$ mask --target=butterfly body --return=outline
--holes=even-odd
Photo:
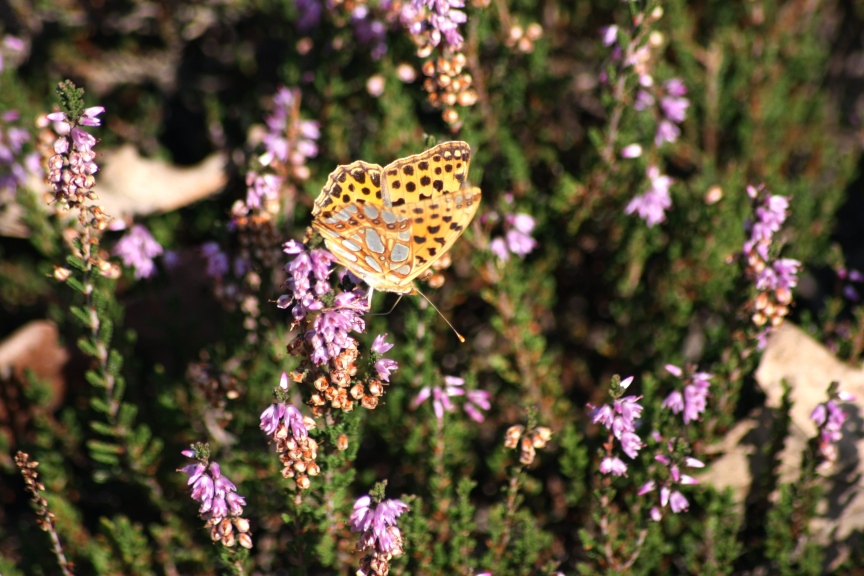
[[[313,228],[321,234],[327,247],[340,263],[366,282],[373,289],[404,294],[416,293],[413,281],[451,248],[475,215],[481,198],[481,189],[466,184],[471,152],[466,142],[445,142],[419,154],[397,160],[384,167],[360,161],[338,167],[329,177],[313,208]]]

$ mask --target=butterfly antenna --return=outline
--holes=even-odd
[[[447,319],[427,296],[417,289],[416,284],[413,287],[415,291],[423,297],[432,307],[444,320],[453,331],[461,343],[465,343],[466,339],[455,329],[448,319]]]
[[[388,315],[393,312],[404,294],[399,294],[398,298],[397,299],[394,303],[390,310],[387,311],[389,312],[383,313],[371,313],[368,315],[373,316],[384,316]],[[370,311],[371,309],[371,299],[370,301]],[[372,290],[371,287],[370,290]]]

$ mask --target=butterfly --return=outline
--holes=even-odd
[[[466,182],[472,150],[466,142],[452,141],[440,144],[419,154],[396,160],[384,167],[362,161],[340,166],[330,175],[314,205],[312,226],[323,238],[328,249],[340,263],[374,289],[403,294],[418,294],[413,281],[450,249],[472,220],[479,206],[482,191]]]

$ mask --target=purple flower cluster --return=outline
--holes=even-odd
[[[668,190],[672,181],[670,177],[662,174],[656,166],[650,165],[646,171],[650,186],[646,192],[633,198],[628,204],[625,210],[626,214],[631,214],[635,212],[651,227],[658,223],[665,221],[665,211],[671,207],[671,198]]]
[[[411,34],[421,39],[418,43],[421,47],[421,56],[427,56],[434,47],[438,46],[443,38],[451,49],[458,51],[461,50],[464,40],[458,29],[459,25],[467,22],[467,17],[464,11],[465,0],[411,0],[402,7],[401,20]]]
[[[485,418],[480,410],[489,410],[491,406],[491,394],[485,391],[477,390],[466,392],[463,386],[465,382],[464,379],[452,376],[444,376],[444,386],[424,386],[412,402],[412,407],[416,408],[431,397],[434,412],[438,420],[442,420],[445,412],[453,412],[456,408],[449,398],[459,396],[466,396],[466,401],[463,408],[467,415],[477,422],[483,422]]]
[[[643,406],[638,402],[643,396],[622,396],[624,391],[634,381],[632,376],[621,381],[617,391],[612,391],[613,399],[612,405],[606,404],[599,407],[588,404],[590,415],[594,424],[603,424],[610,431],[610,439],[615,438],[619,442],[621,449],[629,458],[634,459],[644,444],[636,433],[636,422],[641,416]],[[619,458],[611,453],[611,449],[601,462],[600,468],[601,474],[626,475],[627,465]],[[606,443],[611,447],[612,443]]]
[[[215,462],[208,463],[200,461],[177,470],[186,473],[189,477],[187,484],[192,486],[191,497],[200,503],[199,513],[205,520],[217,522],[228,516],[241,516],[246,503],[245,498],[236,493],[236,486],[226,477],[222,475],[220,465]],[[181,452],[186,457],[195,458],[195,450],[185,450]]]
[[[26,47],[24,43],[20,38],[9,35],[3,36],[2,44],[0,44],[0,73],[6,68],[6,60],[7,56],[17,57],[22,55],[26,52]]]
[[[303,420],[303,417],[299,410],[292,404],[286,401],[279,401],[269,406],[260,416],[260,427],[268,436],[274,436],[282,425],[296,440],[308,437],[308,430]],[[283,372],[280,381],[279,389],[283,392],[287,392],[288,386],[288,375]]]
[[[395,556],[402,554],[402,539],[400,530],[395,524],[400,515],[409,509],[405,503],[399,500],[391,499],[384,500],[375,504],[370,496],[366,495],[358,499],[354,505],[354,510],[349,520],[351,531],[361,533],[357,546],[358,550],[370,550],[378,554],[387,554]]]
[[[229,258],[221,249],[217,243],[212,241],[204,244],[200,247],[200,252],[206,261],[205,273],[209,277],[220,281],[229,271]]]
[[[383,354],[393,348],[394,344],[385,342],[387,333],[376,336],[371,347],[373,355],[373,363],[379,379],[389,383],[389,377],[392,372],[398,369],[398,363],[392,359],[384,358]]]
[[[322,0],[296,0],[295,5],[299,16],[296,22],[296,26],[301,33],[309,32],[318,26],[324,9]]]
[[[840,280],[847,282],[843,287],[843,294],[846,299],[855,303],[859,302],[861,298],[858,289],[852,284],[860,284],[864,283],[864,274],[854,269],[841,268],[837,271],[837,275]]]
[[[653,77],[655,60],[652,50],[657,43],[652,41],[651,24],[662,16],[662,9],[657,8],[649,14],[639,13],[634,18],[634,36],[630,38],[614,25],[601,29],[601,35],[604,46],[611,47],[611,58],[621,71],[622,75],[614,87],[613,97],[621,110],[630,105],[638,112],[651,114],[656,128],[653,139],[653,148],[637,143],[631,143],[624,146],[619,154],[624,158],[639,158],[647,148],[650,159],[646,174],[649,182],[649,190],[631,199],[625,210],[626,214],[636,214],[651,227],[665,220],[665,213],[671,206],[669,188],[672,181],[667,175],[662,174],[656,162],[657,151],[666,142],[676,142],[681,134],[680,126],[684,121],[691,102],[686,98],[687,88],[680,78],[672,78],[661,83]],[[630,90],[624,80],[634,76],[636,81],[635,98],[629,99]],[[613,149],[614,137],[609,144],[610,157]],[[612,135],[617,134],[617,123],[611,129]]]
[[[28,173],[37,174],[42,172],[38,153],[34,152],[24,155],[24,145],[30,141],[30,135],[28,131],[10,124],[20,119],[17,111],[11,110],[0,115],[0,204],[4,201],[4,191],[11,198],[15,196],[17,189],[25,183]]]
[[[326,304],[322,298],[330,294],[332,290],[328,280],[331,270],[331,263],[336,259],[327,251],[322,249],[306,250],[302,244],[293,240],[285,243],[283,248],[285,253],[297,255],[285,268],[291,277],[286,281],[286,287],[292,294],[281,296],[277,304],[283,310],[293,303],[292,313],[296,321],[303,320],[310,311],[320,312],[313,320],[311,328],[306,332],[305,337],[313,346],[311,360],[319,366],[338,356],[352,340],[349,336],[350,331],[361,333],[366,329],[363,314],[369,311],[368,297],[364,291],[358,289],[348,292],[341,292],[334,297],[331,305]]]
[[[854,401],[855,397],[847,392],[837,391],[831,394],[831,399],[818,405],[812,412],[810,417],[819,429],[818,450],[824,461],[821,465],[829,465],[836,461],[838,455],[836,445],[842,436],[842,427],[848,416],[838,405],[838,401],[845,402]]]
[[[163,254],[163,248],[143,225],[136,224],[123,236],[119,239],[114,248],[114,254],[120,257],[125,265],[134,269],[136,279],[147,278],[155,274],[156,270],[154,262],[154,258]]]
[[[780,229],[788,214],[789,198],[769,194],[763,184],[758,187],[748,186],[747,193],[754,203],[755,219],[744,226],[749,235],[742,248],[746,264],[746,274],[755,284],[758,294],[751,304],[753,323],[759,327],[765,327],[757,336],[760,348],[764,347],[767,336],[773,328],[781,324],[788,313],[788,308],[792,301],[792,290],[797,284],[797,275],[802,263],[796,260],[785,258],[773,258],[772,249],[774,236]]]
[[[501,261],[508,261],[511,253],[523,258],[537,247],[538,243],[531,235],[535,225],[535,221],[530,215],[523,213],[506,214],[503,218],[504,236],[494,237],[490,243],[490,249]]]
[[[668,478],[660,484],[659,497],[659,505],[652,507],[650,513],[652,520],[659,521],[662,517],[662,509],[668,505],[674,514],[689,510],[689,502],[685,496],[674,487],[678,485],[691,485],[698,484],[698,480],[688,475],[681,473],[680,469],[681,465],[693,468],[703,468],[705,464],[695,458],[687,457],[683,458],[677,457],[673,454],[673,442],[667,442],[667,449],[670,455],[658,454],[654,459],[668,468]],[[645,483],[638,492],[639,495],[644,495],[657,489],[658,485],[656,481],[652,480]]]
[[[371,56],[373,60],[380,60],[387,52],[386,34],[387,28],[384,21],[375,15],[368,5],[362,4],[358,4],[351,13],[351,21],[354,28],[354,34],[358,41],[362,45],[371,46]],[[390,0],[385,0],[380,7],[384,9],[389,9],[392,4]]]
[[[58,136],[54,144],[54,155],[48,160],[49,174],[48,179],[54,187],[55,198],[60,204],[83,203],[84,199],[90,197],[90,192],[95,184],[94,174],[99,170],[95,162],[96,153],[92,150],[98,141],[79,126],[99,126],[102,122],[96,117],[105,111],[103,106],[88,107],[73,127],[63,112],[56,112],[47,115],[47,119],[53,123]]]
[[[308,159],[318,155],[318,147],[316,142],[320,137],[320,124],[316,121],[299,119],[300,91],[296,89],[290,89],[283,86],[278,89],[273,101],[274,107],[272,114],[266,119],[268,131],[263,140],[266,151],[260,159],[262,165],[268,166],[275,160],[293,168],[294,175],[301,180],[309,178],[309,170],[305,165]]]
[[[707,404],[708,390],[710,386],[709,380],[713,377],[711,374],[688,369],[688,373],[683,391],[676,390],[669,394],[663,402],[662,407],[670,409],[673,413],[678,414],[683,411],[683,419],[685,424],[698,419],[700,415],[705,411]],[[685,374],[678,366],[669,364],[665,367],[668,372],[680,378]]]

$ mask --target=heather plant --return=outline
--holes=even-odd
[[[841,40],[864,30],[859,14],[842,4],[433,0],[154,3],[138,0],[123,4],[9,6],[0,31],[0,421],[3,511],[0,517],[0,574],[645,574],[854,573],[861,560],[861,522],[850,518],[860,464],[860,363],[864,348],[856,141],[860,112],[852,64],[861,50]],[[790,369],[775,403],[763,368],[791,325],[799,325],[824,348],[817,383]],[[724,457],[746,451],[742,430],[759,428],[752,466],[730,467]],[[24,339],[35,322],[52,328],[35,342]],[[131,143],[141,154],[120,154]]]

